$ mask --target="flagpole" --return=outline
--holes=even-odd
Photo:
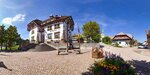
[[[78,34],[79,40],[79,49],[80,47],[80,29],[78,24],[77,23],[78,28],[78,32],[79,36]]]

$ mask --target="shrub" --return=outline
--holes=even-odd
[[[111,44],[112,42],[111,38],[107,36],[105,36],[102,40],[103,43],[107,44]]]
[[[95,62],[89,69],[89,73],[91,73],[86,75],[135,75],[135,71],[134,70],[130,65],[131,64],[129,64],[122,59],[121,57],[114,54],[109,54],[111,53],[107,54],[106,54],[105,58],[99,61],[95,61]]]
[[[101,36],[98,34],[94,36],[93,35],[92,40],[97,43],[101,41],[100,40]]]
[[[120,44],[116,43],[115,43],[114,46],[117,47],[121,48],[123,47],[118,45]]]

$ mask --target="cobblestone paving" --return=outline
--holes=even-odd
[[[10,70],[3,68],[4,67],[0,66],[0,75],[81,75],[81,73],[87,71],[87,68],[93,63],[93,59],[91,57],[91,52],[89,50],[83,51],[82,50],[83,54],[70,53],[67,55],[57,55],[57,51],[55,50],[56,51],[40,52],[29,52],[11,53],[0,53],[0,61],[2,61],[7,68],[12,69],[12,71],[8,71]]]

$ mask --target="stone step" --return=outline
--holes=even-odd
[[[56,49],[48,45],[43,43],[43,44],[36,45],[36,47],[32,49],[27,50],[33,52],[40,51],[49,51],[56,50]]]

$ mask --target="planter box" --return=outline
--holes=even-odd
[[[95,48],[93,49],[92,50],[92,58],[97,58],[95,59],[103,58],[104,57],[103,52],[104,51],[97,49],[99,48]]]

